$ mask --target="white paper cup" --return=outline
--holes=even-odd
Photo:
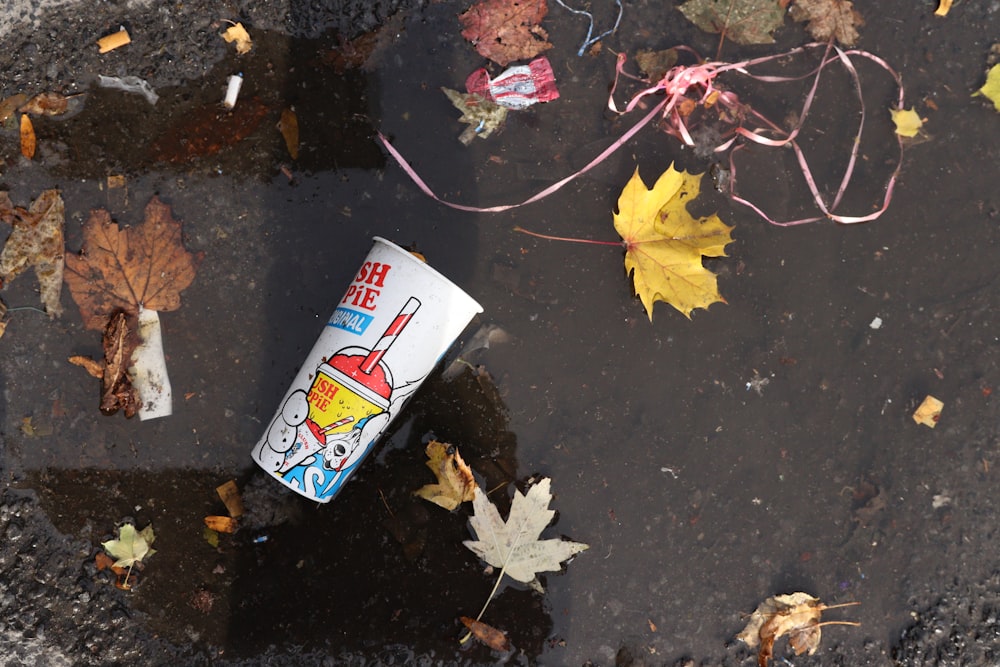
[[[279,410],[251,454],[254,460],[273,477],[298,493],[318,502],[330,502],[463,329],[482,307],[457,286],[415,256],[383,238],[374,237],[375,243],[285,396]]]

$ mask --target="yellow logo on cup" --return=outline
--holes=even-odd
[[[320,433],[327,436],[352,430],[363,420],[388,410],[391,391],[391,379],[383,365],[376,367],[371,374],[364,374],[358,368],[366,355],[339,354],[333,357],[326,363],[320,365],[307,395],[309,406],[308,419],[314,423]]]

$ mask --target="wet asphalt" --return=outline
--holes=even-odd
[[[480,227],[429,202],[371,140],[375,126],[389,131],[447,195],[465,201],[510,201],[515,185],[529,194],[623,128],[605,115],[569,110],[525,115],[473,157],[453,151],[451,108],[420,96],[479,65],[451,22],[461,2],[106,2],[18,1],[0,16],[0,96],[29,91],[88,92],[86,106],[74,118],[42,125],[43,151],[32,164],[18,158],[13,133],[5,129],[2,186],[22,205],[45,187],[61,187],[68,202],[67,244],[76,249],[88,210],[101,205],[130,223],[152,193],[167,198],[186,225],[186,243],[206,256],[182,309],[164,317],[171,370],[183,401],[174,417],[143,425],[97,415],[96,388],[61,359],[100,350],[64,293],[67,315],[55,323],[33,311],[16,311],[0,344],[4,393],[0,458],[0,665],[379,665],[383,664],[750,665],[756,658],[731,640],[747,611],[768,595],[806,587],[830,602],[860,600],[861,629],[826,628],[820,653],[787,659],[791,665],[995,665],[1000,654],[1000,595],[994,461],[998,441],[996,249],[998,117],[985,106],[969,107],[966,91],[980,85],[999,9],[960,3],[946,21],[901,1],[869,9],[861,46],[878,51],[902,71],[912,101],[931,118],[931,141],[911,148],[891,214],[859,231],[831,225],[779,234],[739,208],[713,199],[737,232],[729,263],[715,262],[728,302],[685,321],[661,305],[651,326],[620,274],[620,257],[567,252],[510,235],[505,228],[527,221],[559,233],[613,237],[603,217],[587,228],[590,209],[610,208],[623,174],[677,147],[664,140],[634,147],[576,190],[580,208],[563,200]],[[325,513],[284,491],[249,465],[249,453],[339,292],[375,233],[419,246],[436,266],[489,306],[480,324],[501,324],[514,342],[469,355],[481,368],[431,380],[368,468]],[[477,610],[491,585],[476,561],[448,547],[468,537],[463,516],[444,521],[409,496],[412,481],[425,473],[419,443],[433,433],[467,446],[466,458],[491,487],[543,473],[553,477],[561,532],[594,548],[549,580],[549,596],[508,588],[494,604],[493,617],[518,641],[514,654],[455,649],[455,609]],[[289,100],[296,104],[314,146],[294,165],[283,156],[280,135],[261,131],[208,160],[164,168],[149,157],[155,137],[169,135],[174,122],[218,98],[229,74],[246,67],[248,96],[268,109],[264,128]],[[123,520],[155,524],[160,543],[133,592],[120,591],[93,562],[100,545]],[[716,45],[671,13],[660,38],[647,19],[660,16],[658,3],[632,2],[616,48],[694,43],[708,53]],[[397,31],[377,76],[332,70],[323,52],[394,20]],[[199,527],[202,515],[222,512],[213,488],[237,479],[250,512],[237,536],[209,550]],[[574,60],[568,47],[557,71],[565,98],[604,88],[608,62]],[[140,76],[163,95],[157,105],[94,88],[97,76]],[[258,37],[255,59],[240,61],[218,36],[225,19],[243,20]],[[932,432],[908,417],[924,394],[946,398],[945,420]],[[756,173],[773,204],[791,206],[780,160]],[[124,25],[135,36],[132,47],[100,55],[93,42]],[[31,278],[23,277],[2,292],[9,308],[35,304]],[[554,38],[577,42],[581,26],[552,8]],[[102,185],[109,172],[128,176],[127,197],[115,199]],[[863,172],[878,181],[881,158],[872,156]],[[677,159],[700,171],[706,165],[679,151]],[[788,31],[781,46],[796,46],[803,35]],[[557,166],[537,156],[538,136]],[[42,435],[21,428],[29,415]],[[500,178],[481,176],[499,163]]]

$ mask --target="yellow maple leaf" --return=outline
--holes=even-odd
[[[896,127],[895,133],[903,137],[916,137],[919,133],[924,122],[912,107],[911,109],[890,109],[892,120]]]
[[[724,247],[733,240],[729,234],[733,228],[724,224],[717,215],[696,219],[687,211],[686,205],[699,195],[701,176],[675,170],[672,164],[659,178],[651,190],[646,187],[637,170],[621,193],[614,219],[615,228],[623,239],[626,247],[625,272],[632,275],[635,292],[640,298],[650,318],[656,301],[665,301],[689,318],[693,308],[706,308],[713,303],[726,301],[718,292],[716,276],[702,265],[702,256],[715,257],[725,256]]]

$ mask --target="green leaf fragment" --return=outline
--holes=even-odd
[[[982,95],[986,97],[992,101],[996,110],[1000,113],[1000,63],[992,67],[988,72],[986,84],[974,93],[973,96]]]
[[[766,44],[775,43],[771,33],[783,24],[785,12],[778,0],[690,0],[679,7],[680,11],[691,21],[701,29],[713,33],[723,33],[725,37],[740,44]]]

